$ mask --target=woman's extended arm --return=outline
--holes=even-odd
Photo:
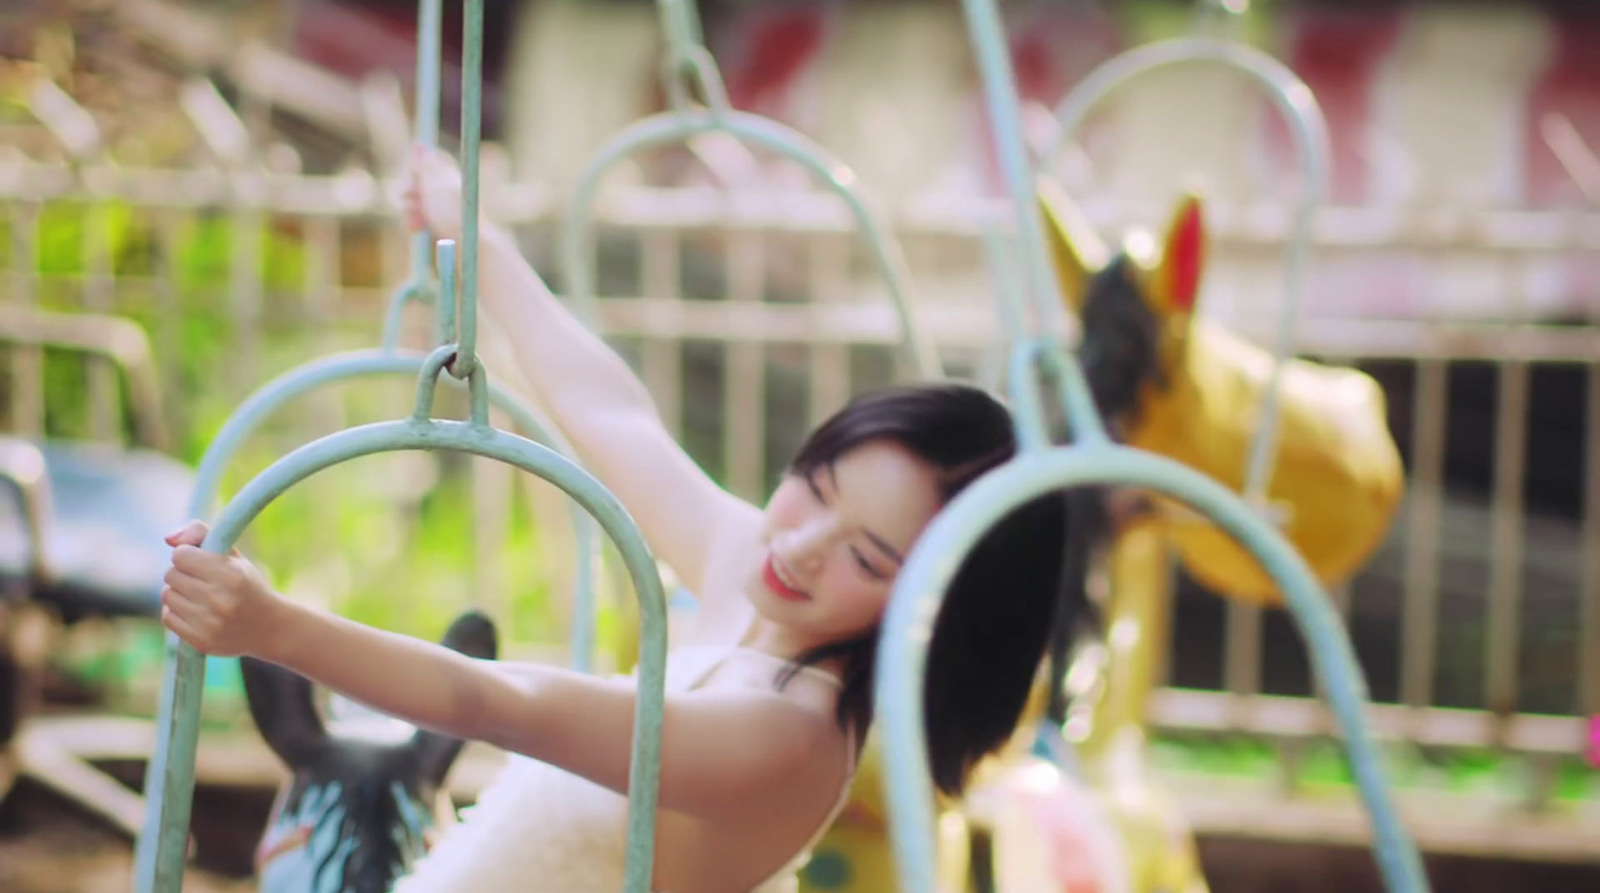
[[[437,644],[375,629],[284,600],[275,645],[259,655],[381,712],[450,736],[481,741],[553,764],[620,793],[627,792],[637,694],[632,680],[598,678],[554,667],[520,663],[512,670],[472,659]],[[766,807],[789,792],[837,783],[845,769],[826,758],[844,750],[822,746],[831,717],[816,714],[770,691],[751,689],[705,691],[667,697],[664,705],[659,807],[711,821]]]
[[[718,487],[670,436],[648,391],[624,360],[561,303],[523,256],[509,233],[484,221],[479,231],[479,295],[486,316],[502,327],[523,373],[538,391],[540,401],[574,447],[585,467],[616,495],[637,522],[655,554],[667,562],[692,590],[704,597],[706,568],[725,531],[753,520],[757,510]],[[460,184],[454,164],[440,152],[419,153],[407,201],[409,222],[447,235],[459,232]]]
[[[480,740],[551,763],[619,792],[627,791],[637,693],[632,682],[604,680],[564,670],[526,665],[500,669],[434,643],[379,630],[294,602],[275,592],[241,554],[220,555],[200,550],[207,526],[193,522],[167,538],[175,547],[163,594],[163,624],[204,654],[253,656],[279,665],[383,713],[453,737]],[[668,698],[664,709],[660,803],[663,808],[709,819],[741,814],[758,803],[789,800],[841,780],[843,749],[819,746],[833,733],[831,712],[818,713],[764,688],[704,691]]]

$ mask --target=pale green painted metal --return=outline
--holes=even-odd
[[[617,546],[641,604],[641,658],[630,780],[626,891],[648,893],[652,871],[665,674],[666,636],[665,600],[660,578],[641,533],[614,497],[573,462],[546,447],[490,427],[488,415],[491,396],[486,373],[472,350],[476,335],[477,158],[481,89],[482,0],[466,0],[465,41],[467,62],[463,109],[463,138],[468,154],[463,200],[467,248],[460,299],[460,337],[433,350],[419,365],[416,407],[409,420],[370,425],[338,433],[309,444],[279,460],[252,481],[225,507],[206,541],[206,548],[225,553],[262,508],[292,485],[322,469],[367,454],[403,450],[453,450],[497,459],[536,474],[565,491],[595,518]],[[205,661],[195,650],[170,638],[161,699],[157,752],[151,760],[147,791],[151,801],[134,868],[136,893],[167,893],[181,889],[192,794]],[[438,377],[446,367],[469,387],[471,409],[468,423],[430,419]],[[454,243],[440,243],[443,285],[439,309],[440,330],[455,335]],[[350,375],[351,364],[328,363],[275,390],[278,403],[293,388],[327,380],[330,370]],[[394,353],[386,324],[386,347],[356,366],[366,368],[413,359]],[[403,286],[393,297],[390,314],[413,295]],[[424,23],[439,12],[434,5],[420,10]],[[206,487],[214,491],[217,471],[210,471]],[[263,398],[250,413],[270,403]],[[246,413],[246,422],[261,416]]]
[[[436,147],[440,100],[439,77],[440,60],[441,0],[420,0],[418,10],[415,134],[415,141],[420,147]],[[413,301],[424,302],[437,297],[432,288],[432,271],[430,265],[433,243],[431,234],[425,230],[414,233],[411,240],[409,277],[396,291],[388,306],[383,325],[380,345],[389,350],[398,344],[400,323],[405,305]],[[453,337],[445,336],[444,341],[454,341]]]
[[[1007,234],[994,227],[983,227],[979,233],[987,265],[994,278],[992,286],[995,296],[995,308],[1000,320],[1000,330],[1004,335],[1007,351],[1026,341],[1027,335],[1021,313],[1026,298],[1022,293],[1022,286],[1018,274],[1019,262],[1013,245]]]
[[[457,254],[455,241],[441,238],[438,242],[438,256],[441,279],[440,299],[437,308],[438,344],[450,344],[455,342],[457,337],[456,304],[458,298],[455,282]]]
[[[562,260],[567,296],[580,317],[592,327],[598,324],[593,266],[592,214],[601,181],[615,164],[643,150],[682,141],[702,133],[721,132],[783,156],[804,166],[843,199],[868,243],[895,307],[903,354],[919,378],[934,379],[944,375],[935,346],[922,335],[912,313],[909,269],[898,243],[862,194],[855,174],[848,166],[803,134],[770,119],[732,109],[716,62],[704,45],[702,31],[692,0],[658,0],[657,9],[668,44],[663,74],[672,111],[644,118],[624,129],[602,146],[581,174],[562,226]],[[685,75],[697,82],[708,105],[693,107],[684,85]]]
[[[1043,412],[1030,411],[1045,406],[1040,389],[1037,362],[1042,345],[1036,340],[1019,341],[1011,352],[1007,378],[1014,424],[1019,450],[1026,451],[1045,449],[1052,445]]]
[[[1422,893],[1428,889],[1418,852],[1396,811],[1364,714],[1366,686],[1352,649],[1329,600],[1292,546],[1228,488],[1170,459],[1109,442],[1088,397],[1081,370],[1059,342],[1045,337],[1018,347],[1047,361],[1047,371],[1059,381],[1079,444],[1056,448],[1039,443],[1043,405],[1016,406],[1015,411],[1033,418],[1018,424],[1026,448],[1011,462],[975,482],[937,516],[913,548],[893,590],[879,641],[879,668],[874,690],[875,708],[884,725],[886,788],[892,844],[903,892],[932,893],[936,890],[935,806],[930,781],[921,691],[932,629],[948,587],[971,549],[999,521],[1024,503],[1078,486],[1119,486],[1152,490],[1183,502],[1212,519],[1249,549],[1276,581],[1301,632],[1343,739],[1357,785],[1374,831],[1376,859],[1390,892]],[[963,0],[1001,161],[1026,253],[1028,284],[1043,323],[1062,311],[1051,273],[1017,109],[1017,97],[997,11],[992,0]],[[1076,417],[1092,416],[1098,436],[1086,437]],[[1021,389],[1020,398],[1039,400],[1036,390]]]
[[[223,475],[238,450],[269,416],[286,404],[325,386],[366,378],[417,377],[427,356],[419,353],[366,350],[331,355],[293,369],[248,396],[220,428],[198,465],[189,512],[194,519],[210,517]],[[578,566],[573,595],[575,607],[571,662],[575,670],[588,671],[592,668],[594,621],[592,606],[599,532],[587,514],[574,505],[574,520],[578,533]],[[489,403],[509,416],[515,428],[529,438],[549,446],[570,459],[575,457],[569,445],[528,405],[504,389],[490,385]]]
[[[971,485],[936,517],[912,550],[894,588],[879,640],[879,670],[875,685],[876,712],[883,726],[889,821],[901,891],[908,893],[935,893],[934,810],[923,727],[922,682],[933,621],[956,570],[982,535],[1012,510],[1040,496],[1072,487],[1114,485],[1153,490],[1182,501],[1212,519],[1251,550],[1282,588],[1288,606],[1307,643],[1308,652],[1341,733],[1360,794],[1373,826],[1377,859],[1388,889],[1397,893],[1421,893],[1428,889],[1416,849],[1395,811],[1364,715],[1365,685],[1349,643],[1326,596],[1294,548],[1231,491],[1191,469],[1163,457],[1122,446],[1099,444],[1029,452]]]
[[[689,109],[692,101],[685,84],[685,78],[698,84],[706,104],[713,109],[727,110],[730,106],[725,86],[712,56],[704,45],[703,31],[694,0],[657,0],[657,11],[668,46],[662,64],[662,72],[670,107],[680,111]]]
[[[536,475],[562,489],[594,516],[618,549],[639,600],[642,629],[635,728],[630,772],[626,878],[626,893],[649,893],[653,863],[667,641],[664,590],[654,562],[639,530],[619,502],[583,470],[555,452],[526,439],[498,431],[479,421],[465,423],[428,420],[424,414],[405,420],[358,427],[310,443],[278,461],[243,488],[223,510],[204,545],[209,551],[224,553],[265,506],[290,487],[325,468],[369,454],[407,450],[450,450],[496,459]],[[488,404],[481,366],[468,379],[481,408]],[[454,352],[445,347],[429,363],[436,371]],[[166,874],[157,890],[176,890],[179,876]],[[182,798],[187,802],[193,780],[191,763],[186,773],[171,773],[189,782]],[[180,872],[183,835],[177,835]]]
[[[894,304],[901,333],[903,351],[919,378],[934,379],[943,374],[936,350],[917,327],[911,305],[910,273],[898,244],[861,193],[854,172],[813,141],[790,128],[760,116],[742,112],[694,109],[657,114],[632,124],[607,142],[583,171],[562,228],[563,263],[569,300],[591,325],[596,324],[594,277],[592,266],[592,211],[602,177],[618,162],[642,150],[683,141],[700,133],[723,132],[798,162],[831,187],[847,204],[868,244]]]
[[[135,848],[133,875],[135,893],[178,888],[186,846],[205,659],[170,632],[166,636],[161,693],[158,700],[155,746],[145,772],[146,814]],[[400,323],[406,304],[436,298],[430,267],[431,238],[425,231],[413,235],[409,277],[392,294],[385,313],[378,351],[328,358],[291,371],[255,393],[231,415],[202,458],[190,504],[190,518],[207,518],[223,471],[241,443],[267,415],[288,400],[331,381],[401,371],[415,375],[422,361],[396,353]],[[441,0],[419,0],[418,31],[416,142],[432,147],[437,141]],[[516,417],[520,406],[507,408]],[[441,320],[447,308],[440,304]],[[529,430],[543,433],[543,426]]]
[[[406,302],[432,297],[427,233],[420,233],[421,248],[414,244],[410,279],[393,294],[385,321],[382,348],[328,356],[291,370],[251,394],[222,425],[199,463],[189,508],[190,518],[209,518],[224,471],[240,447],[268,416],[290,401],[329,384],[377,376],[417,376],[427,361],[426,355],[399,351],[395,345],[398,321]],[[192,784],[180,797],[162,780],[169,777],[169,766],[193,764],[198,734],[201,684],[193,679],[204,670],[203,658],[169,632],[157,715],[155,748],[145,770],[146,816],[135,850],[136,889],[141,893],[155,889],[158,859],[181,864],[183,836],[162,835],[161,827],[187,828]],[[573,506],[578,562],[574,579],[571,666],[583,672],[592,669],[595,634],[595,589],[601,576],[600,532],[586,512]],[[430,146],[436,141],[439,0],[422,0],[420,46],[433,48],[434,64],[419,67],[419,143]],[[530,437],[548,443],[568,457],[576,455],[569,444],[531,408],[503,389],[490,387],[489,400],[512,418],[514,424]],[[444,239],[438,248],[445,277],[444,294],[454,297],[454,243]],[[439,300],[436,327],[447,340],[455,335],[455,301]],[[161,856],[161,845],[175,850]]]
[[[1222,65],[1247,75],[1265,89],[1290,128],[1297,146],[1301,192],[1295,213],[1291,243],[1285,269],[1284,296],[1278,322],[1274,369],[1262,399],[1259,425],[1248,455],[1244,492],[1247,499],[1264,502],[1274,464],[1279,427],[1278,420],[1282,372],[1291,350],[1301,307],[1305,275],[1317,207],[1322,200],[1328,178],[1330,147],[1324,118],[1309,86],[1282,62],[1261,51],[1239,43],[1203,37],[1186,37],[1148,44],[1118,55],[1094,70],[1060,102],[1055,112],[1061,126],[1044,158],[1048,164],[1075,135],[1096,104],[1118,87],[1143,74],[1185,63],[1204,62]]]
[[[703,32],[695,3],[691,0],[658,0],[657,9],[663,32],[667,36],[669,57],[681,58],[704,46]]]
[[[251,394],[222,426],[198,466],[189,508],[190,518],[209,518],[224,470],[239,448],[264,420],[286,403],[326,385],[370,377],[419,376],[428,359],[423,355],[375,350],[336,354],[296,368]],[[169,632],[163,690],[158,710],[156,747],[146,768],[146,816],[140,839],[136,843],[135,866],[141,878],[152,876],[163,817],[180,808],[183,815],[171,818],[176,825],[186,827],[188,810],[161,781],[170,765],[192,764],[198,728],[200,681],[177,683],[189,673],[203,673],[203,659]],[[575,578],[572,665],[581,672],[591,669],[594,644],[593,589],[599,577],[599,531],[587,512],[574,505],[579,561]],[[508,414],[517,427],[532,438],[548,442],[567,456],[571,450],[540,421],[536,413],[510,393],[492,386],[488,390],[490,403]],[[155,887],[138,886],[141,893]]]
[[[1081,367],[1051,338],[1023,338],[1013,349],[1010,361],[1008,385],[1020,451],[1026,451],[1050,448],[1051,442],[1043,409],[1046,404],[1040,385],[1042,372],[1046,382],[1054,385],[1066,408],[1067,419],[1076,440],[1083,443],[1099,443],[1110,439],[1092,402],[1092,397],[1086,387],[1075,390],[1068,382],[1076,370],[1081,378]]]
[[[449,368],[450,373],[458,379],[466,379],[479,366],[476,351],[476,316],[478,273],[480,207],[479,184],[481,125],[481,87],[483,0],[465,0],[462,80],[464,85],[461,132],[462,150],[462,231],[461,290],[459,306],[459,339],[446,335],[446,341],[459,340],[459,349]],[[442,266],[442,270],[454,270],[454,263]],[[447,288],[444,293],[447,302],[452,292]]]

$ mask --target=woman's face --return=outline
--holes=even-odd
[[[756,610],[767,619],[790,628],[815,645],[849,638],[875,626],[882,617],[891,587],[914,542],[942,505],[937,470],[896,442],[886,440],[863,443],[806,475],[788,475],[771,497],[765,512],[764,551],[746,589]]]

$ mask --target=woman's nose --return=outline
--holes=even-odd
[[[795,530],[792,545],[791,561],[797,571],[809,573],[819,569],[823,561],[827,547],[833,538],[836,526],[829,517],[819,517],[812,520]]]

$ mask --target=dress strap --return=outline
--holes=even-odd
[[[812,665],[798,667],[797,674],[806,676],[817,681],[842,689],[844,682],[835,674]]]

